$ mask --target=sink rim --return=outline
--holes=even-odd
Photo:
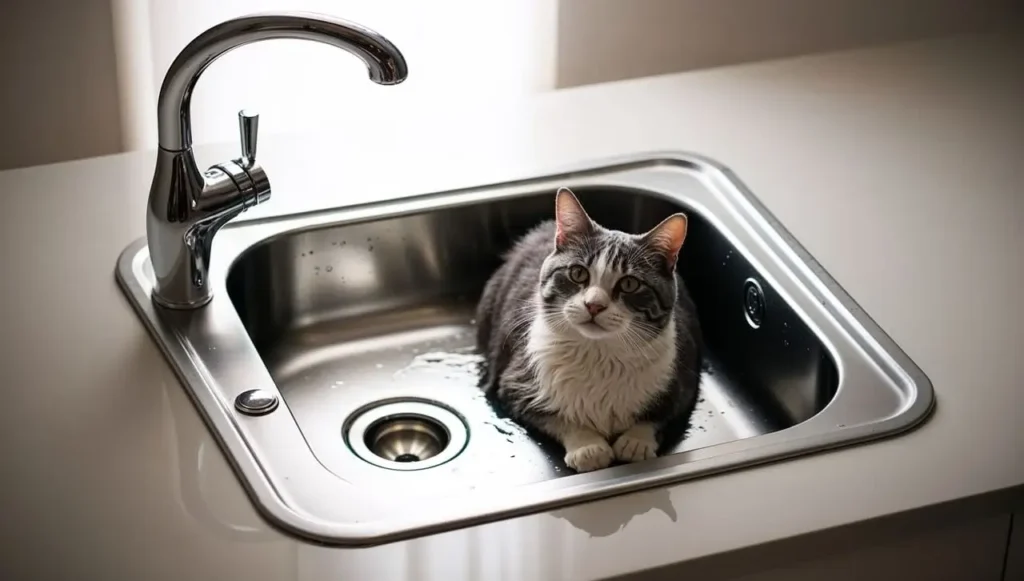
[[[292,534],[330,544],[353,546],[374,545],[646,489],[896,435],[916,427],[929,417],[936,401],[930,379],[829,274],[727,167],[702,155],[677,151],[656,151],[596,160],[532,177],[460,189],[234,222],[223,228],[214,247],[210,281],[220,299],[195,312],[162,312],[150,303],[152,279],[146,272],[148,253],[144,236],[129,244],[119,256],[116,271],[117,282],[169,362],[261,514]],[[772,281],[801,318],[804,305],[783,289],[788,285],[801,287],[820,301],[823,316],[832,318],[837,329],[855,332],[860,345],[884,360],[889,381],[902,384],[906,402],[890,415],[832,429],[815,428],[830,421],[847,385],[843,356],[820,326],[808,322],[832,357],[839,373],[839,384],[831,401],[813,417],[783,430],[664,457],[638,465],[617,466],[593,473],[578,474],[501,491],[504,499],[498,500],[486,489],[469,493],[459,490],[459,506],[453,508],[445,497],[438,498],[439,507],[398,523],[393,520],[347,522],[318,516],[302,494],[281,488],[280,465],[265,466],[260,459],[272,454],[253,434],[253,422],[292,423],[294,432],[300,430],[253,346],[237,336],[241,323],[223,285],[230,270],[253,246],[304,230],[384,219],[480,202],[480,193],[490,194],[486,200],[535,192],[547,182],[579,187],[586,185],[620,185],[680,201],[685,197],[629,182],[630,172],[680,171],[680,167],[700,177],[731,217],[759,228],[750,236],[783,265],[791,279],[784,285],[774,279],[775,272],[754,261],[760,276]],[[259,368],[247,368],[246,389],[256,386],[274,391],[282,401],[277,411],[262,418],[240,418],[221,382],[182,330],[184,321],[240,352],[251,365],[254,355]],[[744,248],[716,214],[693,199],[685,201],[739,248]],[[323,473],[307,489],[332,489],[326,479],[338,477],[323,466],[309,450],[313,462]],[[449,516],[438,521],[441,509]]]

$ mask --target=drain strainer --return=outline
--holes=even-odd
[[[432,402],[403,400],[375,405],[358,411],[349,423],[344,435],[349,446],[358,457],[374,465],[395,470],[419,470],[443,464],[461,453],[468,440],[468,431],[464,422],[453,411]]]
[[[744,313],[747,321],[750,326],[755,329],[759,328],[763,322],[765,315],[766,305],[763,291],[758,281],[753,278],[748,278],[744,284]]]

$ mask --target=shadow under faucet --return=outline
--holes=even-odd
[[[367,67],[371,81],[384,85],[398,84],[408,76],[405,58],[396,46],[376,32],[353,22],[321,14],[297,12],[257,14],[240,17],[215,25],[192,40],[175,58],[164,77],[157,104],[159,145],[147,212],[147,240],[155,281],[152,299],[159,306],[176,309],[194,309],[207,304],[213,296],[207,279],[213,238],[221,227],[244,210],[269,199],[271,191],[269,180],[263,168],[255,162],[259,116],[244,110],[239,112],[241,158],[214,165],[203,173],[197,168],[192,149],[190,99],[196,83],[204,70],[215,60],[232,49],[257,41],[275,39],[302,39],[320,42],[345,50],[360,59]]]

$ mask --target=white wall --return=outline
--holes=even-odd
[[[197,142],[235,140],[235,109],[244,106],[262,108],[261,131],[316,129],[325,110],[357,111],[360,106],[431,106],[457,106],[459,99],[486,99],[488,103],[517,96],[517,91],[539,90],[687,70],[950,33],[990,29],[1019,21],[1020,0],[506,0],[498,3],[473,0],[258,0],[0,0],[0,129],[0,170],[114,153],[126,148],[155,147],[154,91],[175,50],[207,26],[238,13],[275,8],[325,9],[381,29],[407,52],[412,73],[405,87],[377,87],[368,82],[355,59],[330,48],[299,42],[248,47],[214,63],[196,89]],[[479,69],[488,66],[515,69],[504,84],[477,82]],[[458,26],[442,31],[427,25],[426,17],[442,10],[459,17]],[[158,39],[152,50],[115,53],[115,40],[123,46],[147,37]],[[135,90],[129,75],[153,77],[153,89]],[[111,6],[147,8],[115,19]],[[239,75],[226,74],[233,70],[259,90],[239,91]],[[549,28],[536,36],[525,17]],[[553,61],[540,73],[527,62]],[[295,95],[300,106],[283,102],[284,95]],[[147,30],[138,23],[151,18],[158,23]],[[510,9],[529,2],[533,12]],[[200,7],[198,20],[182,18]],[[443,43],[429,39],[444,34]],[[464,85],[448,83],[461,77]]]
[[[335,48],[308,41],[282,40],[254,43],[228,53],[211,64],[197,84],[192,100],[193,135],[196,143],[237,141],[237,110],[250,107],[260,113],[260,135],[323,130],[326,124],[336,127],[365,110],[417,110],[428,116],[432,111],[478,101],[493,103],[516,99],[554,87],[554,42],[556,0],[148,0],[153,25],[149,40],[154,76],[147,80],[157,93],[166,70],[182,47],[207,28],[228,19],[250,13],[268,11],[311,11],[347,19],[374,29],[396,44],[405,56],[409,66],[408,80],[396,86],[378,86],[368,80],[366,67],[354,57]]]
[[[558,88],[761,60],[956,33],[989,30],[1020,23],[1021,0],[559,0],[557,66]]]
[[[0,131],[0,170],[5,169],[115,153],[122,149],[110,5],[110,0],[0,0]]]

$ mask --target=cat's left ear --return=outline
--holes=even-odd
[[[686,214],[678,213],[670,216],[646,233],[642,235],[641,239],[648,246],[664,256],[670,268],[674,268],[682,245],[686,237],[688,222]]]

